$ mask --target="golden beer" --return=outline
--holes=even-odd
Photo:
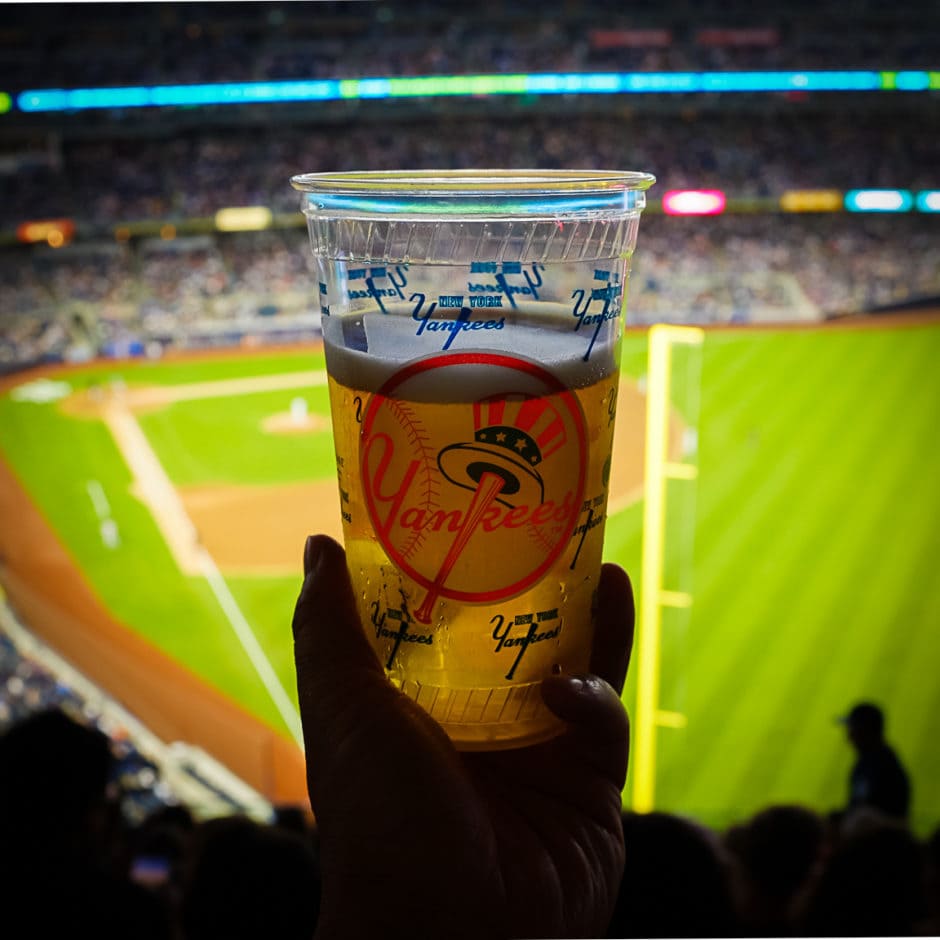
[[[339,321],[323,321],[346,553],[364,629],[391,681],[436,718],[459,747],[487,749],[537,742],[557,732],[560,724],[543,705],[538,686],[545,675],[587,671],[591,644],[591,608],[600,568],[618,378],[616,342],[595,347],[585,363],[585,335],[573,332],[569,322],[519,313],[491,332],[487,345],[465,344],[399,361],[404,348],[413,352],[415,325],[411,317],[367,313],[360,330],[370,338],[366,352],[335,343],[343,334]]]

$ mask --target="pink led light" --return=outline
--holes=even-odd
[[[662,201],[663,212],[672,215],[713,215],[722,213],[726,205],[726,197],[724,192],[720,190],[670,190],[663,194]]]

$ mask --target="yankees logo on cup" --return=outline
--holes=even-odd
[[[420,623],[430,623],[439,597],[471,604],[495,603],[526,591],[549,571],[571,539],[582,503],[587,460],[585,420],[577,397],[539,365],[507,354],[478,353],[441,355],[413,363],[393,376],[368,402],[363,421],[360,445],[360,467],[365,501],[376,536],[392,562],[425,591],[412,613]],[[482,383],[493,391],[480,400],[439,410],[443,368],[447,383]]]

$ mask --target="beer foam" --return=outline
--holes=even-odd
[[[616,322],[603,323],[595,339],[593,325],[573,329],[569,310],[565,317],[547,316],[540,310],[534,315],[525,311],[498,311],[502,316],[487,321],[492,327],[457,331],[445,352],[444,347],[452,337],[445,320],[421,323],[413,319],[409,310],[398,312],[332,316],[322,320],[328,368],[333,378],[345,386],[370,393],[378,390],[395,373],[410,362],[435,355],[476,352],[503,353],[536,363],[569,388],[586,387],[604,378],[616,369],[614,337]],[[475,400],[494,391],[487,382],[492,376],[492,366],[461,367],[460,388],[437,389],[436,400]],[[431,322],[442,324],[440,329],[429,329]]]

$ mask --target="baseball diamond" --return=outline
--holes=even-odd
[[[940,812],[940,757],[935,746],[940,687],[928,677],[940,674],[940,586],[937,581],[940,451],[929,443],[940,421],[940,315],[872,325],[708,330],[702,350],[699,416],[682,414],[684,375],[674,375],[668,452],[697,464],[694,501],[676,500],[665,529],[665,586],[689,593],[690,605],[663,622],[660,704],[683,719],[658,730],[658,804],[718,825],[774,801],[802,802],[824,810],[840,805],[849,756],[833,720],[851,701],[870,697],[888,702],[893,736],[914,777],[914,823],[923,827]],[[50,367],[6,377],[0,386],[0,573],[11,602],[37,632],[168,740],[184,739],[203,746],[271,799],[301,799],[304,791],[289,623],[300,581],[302,543],[307,532],[342,533],[321,348],[292,347]],[[639,585],[647,337],[630,331],[625,337],[604,557],[624,565]],[[674,550],[684,530],[695,533],[690,556]],[[636,689],[631,678],[623,698],[632,711]],[[733,746],[735,761],[720,759]]]

